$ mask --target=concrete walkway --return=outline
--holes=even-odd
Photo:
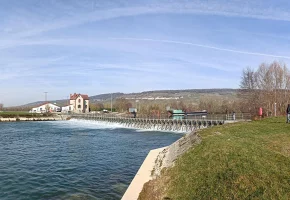
[[[145,183],[152,179],[151,174],[152,171],[155,163],[155,161],[158,155],[165,147],[157,149],[155,149],[150,151],[134,178],[122,198],[122,200],[137,200],[140,192],[141,192],[144,184]]]

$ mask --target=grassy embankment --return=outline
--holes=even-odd
[[[162,175],[158,178],[145,184],[143,190],[138,199],[172,199],[176,200],[199,199],[290,199],[290,124],[285,123],[286,118],[272,118],[259,121],[247,122],[232,124],[201,130],[199,133],[202,137],[203,141],[193,149],[191,149],[178,159],[174,167],[162,171]]]
[[[28,118],[37,117],[45,117],[53,115],[49,113],[47,114],[31,113],[23,111],[6,111],[4,112],[0,112],[0,117],[7,118],[13,118],[24,117]]]

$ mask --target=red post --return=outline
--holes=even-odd
[[[263,114],[263,110],[261,106],[259,109],[259,112],[260,120]]]

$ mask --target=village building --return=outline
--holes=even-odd
[[[73,93],[75,94],[70,94],[70,106],[71,104],[73,108],[73,112],[78,113],[89,113],[89,99],[88,95],[84,94],[79,94]]]
[[[44,103],[37,107],[32,108],[30,111],[30,113],[39,113],[54,112],[61,112],[61,107],[55,104],[54,104],[47,102],[45,103]]]
[[[62,107],[62,111],[63,113],[67,113],[74,112],[74,106],[72,105],[66,105]]]

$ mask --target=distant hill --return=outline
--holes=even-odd
[[[187,89],[185,90],[166,90],[146,91],[138,93],[113,93],[101,94],[90,96],[90,101],[93,102],[105,102],[110,100],[112,95],[113,100],[114,99],[120,98],[133,99],[154,99],[158,99],[162,100],[163,99],[178,98],[189,99],[195,101],[196,101],[202,96],[217,96],[232,97],[236,96],[238,89]],[[37,102],[29,103],[21,106],[25,107],[32,107],[37,106],[45,102],[43,101],[39,101]],[[67,104],[68,100],[63,99],[61,100],[51,100],[50,102],[58,104],[62,106],[63,105]]]
[[[111,99],[112,96],[112,99],[114,99],[125,96],[127,95],[123,93],[108,93],[106,94],[102,94],[91,96],[90,97],[90,101],[105,101]]]

